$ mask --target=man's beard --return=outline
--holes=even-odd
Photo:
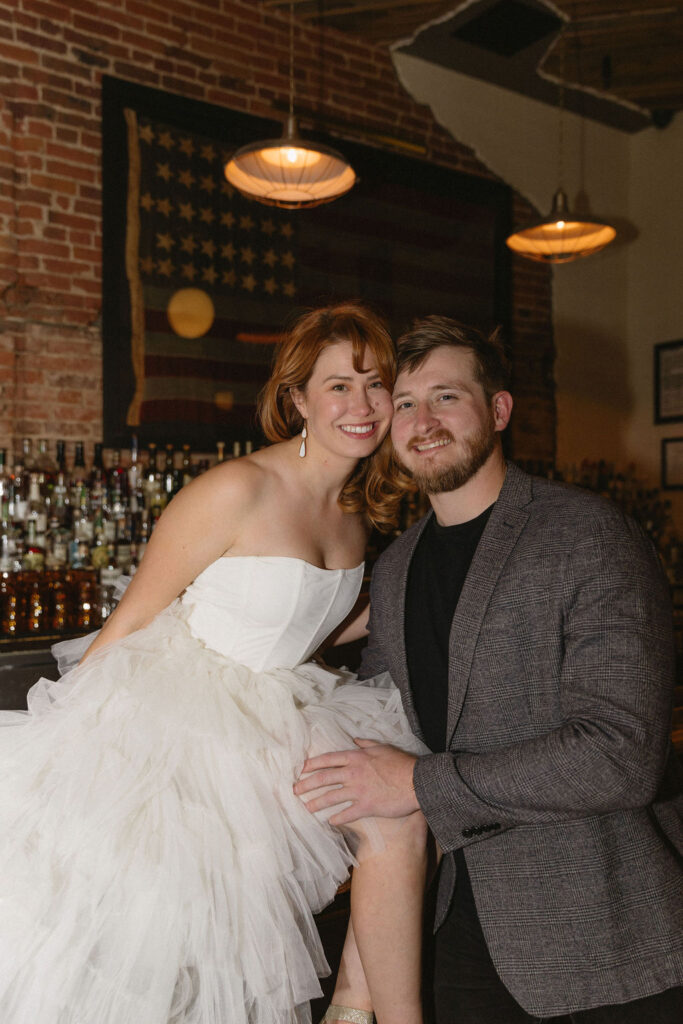
[[[469,481],[486,462],[494,450],[497,438],[492,415],[489,423],[474,435],[460,441],[459,447],[463,450],[459,460],[447,466],[414,470],[403,463],[402,464],[410,473],[419,490],[427,494],[437,494],[457,490]],[[454,439],[448,431],[439,433],[433,440],[444,438]],[[420,439],[412,439],[409,448],[420,442]]]

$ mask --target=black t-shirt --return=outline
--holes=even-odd
[[[406,602],[405,636],[408,670],[417,715],[427,744],[433,752],[444,752],[446,747],[448,688],[448,658],[450,631],[454,614],[470,565],[492,509],[492,505],[475,519],[452,526],[439,526],[434,515],[425,528],[415,549],[409,571]],[[455,855],[457,882],[453,907],[449,916],[458,922],[476,922],[477,934],[481,932],[463,850],[459,849]],[[482,935],[478,955],[483,961],[487,958],[485,943]]]
[[[446,750],[449,636],[454,613],[473,557],[493,507],[492,505],[474,520],[451,526],[440,526],[433,515],[423,531],[412,558],[408,576],[405,628],[407,663],[416,712],[427,744],[434,753]]]

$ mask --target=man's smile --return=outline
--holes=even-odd
[[[440,447],[450,445],[452,438],[441,438],[435,440],[416,444],[412,446],[417,452],[425,452]]]

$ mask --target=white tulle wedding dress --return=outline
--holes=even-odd
[[[349,672],[328,670],[307,659],[355,604],[363,568],[326,570],[289,557],[234,557],[212,563],[174,603],[145,628],[103,648],[55,682],[42,679],[29,692],[29,712],[0,712],[0,1021],[5,1024],[297,1024],[310,1020],[307,1001],[320,993],[317,977],[327,969],[312,915],[330,902],[354,859],[347,836],[307,810],[291,790],[306,754],[349,747],[358,735],[416,749],[395,690],[387,677],[360,684]]]

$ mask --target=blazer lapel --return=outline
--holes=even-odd
[[[418,525],[397,562],[396,569],[396,613],[389,618],[394,628],[390,638],[391,648],[395,653],[395,669],[391,673],[393,681],[401,692],[404,710],[412,728],[420,739],[424,739],[415,708],[408,670],[405,633],[406,602],[408,577],[413,555],[418,542],[433,512],[430,511]]]
[[[531,479],[514,465],[508,463],[506,479],[477,548],[466,578],[456,609],[451,628],[449,644],[449,686],[447,732],[447,749],[449,749],[459,720],[467,689],[474,653],[485,614],[501,573],[529,517],[528,506],[532,499]]]

